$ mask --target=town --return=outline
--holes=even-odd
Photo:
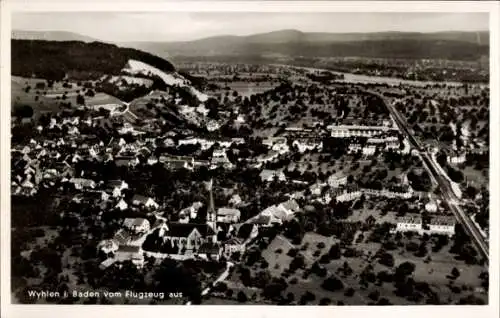
[[[216,304],[347,305],[484,304],[488,303],[489,178],[489,87],[481,81],[485,74],[470,68],[474,80],[455,84],[426,72],[425,79],[437,82],[410,82],[420,78],[405,75],[403,81],[394,84],[394,77],[377,78],[377,82],[357,80],[333,67],[322,69],[296,64],[189,61],[175,67],[159,57],[113,45],[77,42],[86,68],[59,61],[46,52],[60,52],[70,60],[73,42],[13,40],[12,108],[11,125],[11,155],[12,291],[17,303],[102,304]],[[432,62],[428,72],[449,68],[451,64]],[[114,51],[115,61],[102,61],[97,54]],[[29,55],[32,50],[39,50],[41,62]],[[42,298],[29,296],[53,290]],[[91,289],[94,296],[79,296]]]

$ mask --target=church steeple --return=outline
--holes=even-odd
[[[210,180],[207,185],[207,189],[209,192],[209,205],[207,211],[206,223],[215,231],[216,231],[216,213],[214,201],[213,196],[213,179],[210,179]]]

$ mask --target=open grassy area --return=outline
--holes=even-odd
[[[74,82],[70,82],[71,88],[64,87],[62,82],[55,83],[49,88],[46,81],[42,79],[30,78],[25,78],[14,76],[11,79],[11,100],[12,108],[27,105],[32,107],[35,117],[39,114],[45,112],[58,112],[63,108],[62,103],[70,103],[73,108],[77,105],[77,95],[85,95],[86,89],[78,83]],[[96,92],[94,96],[84,96],[85,101],[85,105],[91,106],[107,104],[121,104],[122,102],[117,98],[105,93],[100,92]],[[45,88],[35,88],[38,83],[45,83]],[[63,99],[63,95],[67,96]]]

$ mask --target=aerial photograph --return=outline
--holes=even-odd
[[[10,181],[10,286],[12,304],[189,305],[295,305],[354,306],[377,305],[488,305],[489,286],[490,30],[488,13],[402,12],[58,12],[12,12],[11,51]]]

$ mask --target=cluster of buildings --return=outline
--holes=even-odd
[[[424,222],[423,218],[419,215],[407,215],[403,217],[399,217],[396,221],[396,225],[392,230],[392,232],[415,232],[421,235],[426,234],[438,234],[452,236],[455,234],[455,227],[456,221],[453,216],[447,216],[443,215],[431,216],[428,222]]]
[[[172,221],[160,215],[159,206],[151,206],[154,212],[143,218],[126,218],[123,222],[121,227],[112,238],[104,240],[98,245],[98,249],[106,255],[107,259],[101,263],[101,268],[105,268],[116,262],[130,260],[139,267],[144,265],[145,257],[184,259],[192,258],[211,259],[217,260],[224,256],[228,259],[235,252],[244,253],[249,242],[258,235],[258,228],[264,224],[250,220],[242,223],[240,210],[234,207],[222,207],[215,209],[212,191],[212,182],[208,184],[209,196],[209,203],[205,221],[201,223],[198,217],[198,211],[204,204],[200,202],[195,202],[190,206],[181,210],[177,221]],[[266,209],[260,214],[273,218],[277,217],[281,221],[288,219],[301,209],[296,202],[289,201]],[[232,196],[230,204],[235,205],[241,203],[236,196]],[[273,223],[276,219],[272,219],[269,224]]]

